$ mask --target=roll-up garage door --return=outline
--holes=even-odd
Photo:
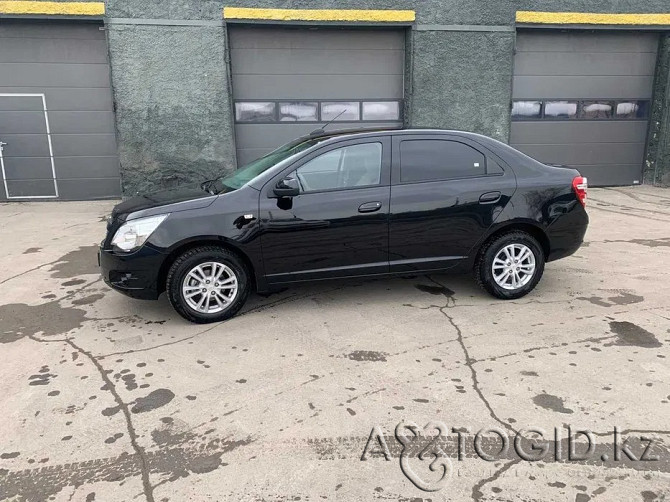
[[[120,196],[119,164],[115,136],[114,117],[105,32],[100,29],[102,25],[83,22],[62,22],[2,20],[0,27],[0,200],[45,199],[81,200]]]
[[[251,27],[231,27],[229,31],[238,165],[243,165],[267,153],[282,144],[316,129],[329,120],[336,119],[328,129],[371,127],[396,127],[402,125],[402,110],[405,38],[403,30],[359,29]]]
[[[518,33],[515,60],[511,133],[510,144],[542,162],[566,165],[577,168],[594,185],[624,185],[640,183],[642,173],[658,42],[657,34],[640,32],[561,32],[532,31]]]

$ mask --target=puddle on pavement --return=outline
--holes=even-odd
[[[537,395],[533,399],[533,401],[536,405],[548,410],[554,411],[560,413],[571,414],[574,410],[564,407],[564,400],[560,397],[545,393]]]
[[[143,398],[137,398],[134,405],[131,409],[131,412],[136,414],[139,413],[149,412],[166,405],[176,396],[171,390],[161,388],[153,391]]]
[[[453,291],[448,288],[443,286],[431,285],[416,284],[415,287],[420,291],[434,295],[443,295],[447,297],[450,297],[454,295],[454,291]]]
[[[620,240],[607,240],[603,242],[610,243],[631,243],[653,248],[658,247],[670,247],[670,238],[661,238],[657,239],[642,239]]]
[[[71,278],[87,274],[99,274],[99,268],[97,262],[98,245],[91,245],[89,246],[83,246],[60,257],[54,264],[50,270],[53,278]]]
[[[383,352],[358,350],[359,351],[354,351],[346,355],[347,358],[356,361],[382,362],[387,362],[386,356],[389,354]]]
[[[96,293],[77,299],[73,300],[71,304],[79,306],[85,305],[89,305],[89,306],[93,304],[104,297],[104,294],[100,293]]]
[[[55,302],[50,302],[45,304],[34,306],[23,304],[12,304],[0,305],[0,343],[11,343],[28,336],[33,336],[41,333],[45,336],[54,336],[63,334],[82,327],[83,323],[87,320],[85,311],[80,309],[64,307]]]
[[[633,323],[626,321],[612,321],[609,323],[611,331],[618,336],[618,341],[613,345],[630,346],[635,346],[645,348],[658,348],[662,346],[662,344],[655,336],[655,335],[643,328]]]
[[[621,292],[616,296],[607,297],[606,299],[598,296],[584,297],[579,297],[576,299],[588,301],[593,304],[598,306],[605,307],[628,305],[643,302],[645,297],[625,292]]]

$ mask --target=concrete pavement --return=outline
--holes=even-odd
[[[548,265],[538,289],[523,299],[503,303],[484,294],[469,276],[435,275],[297,286],[269,297],[252,296],[241,315],[222,324],[190,325],[175,314],[164,297],[156,302],[133,301],[107,288],[98,275],[95,252],[113,202],[0,204],[0,398],[3,432],[0,442],[0,500],[163,501],[202,500],[577,500],[659,500],[670,495],[670,269],[670,191],[643,186],[617,189],[591,189],[588,210],[592,221],[584,245],[574,256]],[[514,447],[514,438],[526,427],[543,428],[552,454],[535,463],[521,459]],[[567,427],[590,430],[596,443],[590,459],[567,461]],[[426,424],[432,421],[446,424],[447,439],[433,443],[435,424],[425,430],[431,437],[411,441],[410,429],[400,426],[408,440],[395,438],[396,425]],[[612,442],[616,425],[630,446],[616,461]],[[475,451],[474,436],[481,429],[498,429],[482,435],[485,460]],[[563,440],[562,460],[555,461],[555,427]],[[467,428],[459,461],[457,436],[451,428]],[[502,451],[501,433],[509,438],[508,451]],[[435,455],[416,456],[424,447]],[[577,450],[587,449],[582,435]]]

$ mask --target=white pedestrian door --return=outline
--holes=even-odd
[[[44,94],[8,93],[0,93],[0,168],[6,199],[25,199],[54,198],[58,197],[58,192],[46,99]]]

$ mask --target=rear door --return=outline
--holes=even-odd
[[[314,279],[385,273],[389,271],[388,256],[388,224],[390,183],[391,136],[381,136],[372,138],[344,141],[320,149],[307,156],[290,169],[268,183],[261,192],[259,213],[264,266],[267,280],[270,284]],[[301,185],[301,193],[295,197],[278,199],[272,195],[276,183],[287,177],[297,178]]]
[[[407,134],[393,136],[393,158],[389,229],[390,272],[421,271],[445,269],[454,266],[469,256],[473,248],[496,219],[516,189],[516,179],[510,168],[493,154],[474,141],[458,136],[431,134]]]

